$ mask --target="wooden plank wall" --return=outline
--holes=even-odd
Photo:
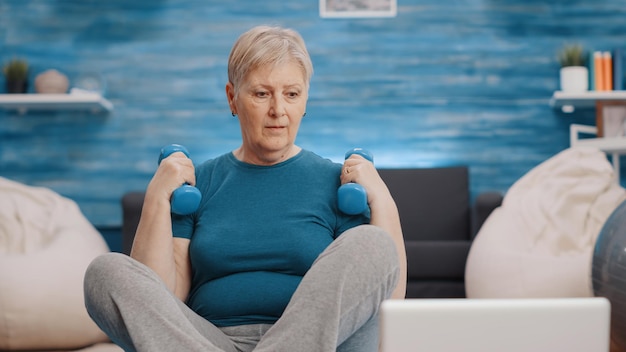
[[[116,107],[108,116],[66,111],[28,113],[0,112],[0,176],[33,185],[49,187],[77,201],[86,216],[97,226],[119,226],[121,220],[120,199],[126,191],[144,189],[155,169],[160,146],[174,142],[186,144],[197,162],[232,150],[240,144],[238,121],[231,116],[225,99],[226,63],[230,46],[240,33],[256,24],[277,24],[298,29],[306,40],[315,65],[308,109],[297,143],[335,161],[341,161],[344,152],[355,145],[371,149],[380,167],[418,167],[465,164],[470,166],[472,196],[484,190],[505,191],[531,168],[568,147],[568,125],[573,122],[593,123],[593,110],[566,115],[551,109],[547,102],[559,84],[555,51],[566,42],[579,42],[591,48],[607,50],[617,46],[626,46],[625,7],[622,0],[553,1],[519,0],[398,0],[398,17],[379,19],[320,19],[317,1],[241,0],[237,1],[127,0],[4,0],[0,2],[0,61],[18,56],[30,60],[33,76],[52,67],[68,75],[73,83],[95,72],[106,81],[106,95]]]

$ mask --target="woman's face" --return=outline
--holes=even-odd
[[[239,95],[235,97],[234,88],[230,82],[226,87],[226,92],[232,112],[238,115],[242,134],[241,160],[256,164],[274,164],[287,159],[293,155],[295,139],[302,119],[305,112],[308,95],[308,89],[300,66],[289,60],[286,64],[273,67],[260,67],[249,73],[239,88]]]

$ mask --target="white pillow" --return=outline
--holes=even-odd
[[[87,221],[75,202],[44,188],[30,187],[0,177],[0,275],[0,350],[15,349],[47,350],[52,349],[73,349],[108,340],[106,336],[89,317],[84,306],[83,281],[86,268],[95,257],[110,250],[96,229]]]

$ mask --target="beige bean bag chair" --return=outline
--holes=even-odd
[[[69,350],[83,348],[87,351],[122,351],[119,347],[110,343],[104,334],[89,317],[84,306],[83,289],[83,279],[86,268],[93,258],[110,250],[99,233],[85,218],[75,203],[47,189],[28,186],[0,177],[0,350],[25,350],[48,351],[55,349]]]
[[[569,148],[534,168],[514,184],[506,194],[501,207],[494,210],[481,229],[473,243],[468,256],[465,275],[467,298],[527,298],[550,297],[593,297],[591,278],[592,251],[597,237],[604,223],[612,212],[626,197],[626,191],[615,182],[613,170],[604,153],[596,149],[582,148]]]

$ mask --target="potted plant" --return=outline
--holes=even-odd
[[[3,72],[5,76],[6,84],[6,89],[8,93],[26,93],[28,85],[28,73],[29,67],[27,61],[22,59],[13,59],[6,63],[3,68]]]
[[[562,91],[567,92],[578,93],[587,91],[589,86],[589,74],[588,69],[586,66],[588,56],[581,44],[567,44],[558,52],[558,60],[561,66],[560,73],[560,86]]]

